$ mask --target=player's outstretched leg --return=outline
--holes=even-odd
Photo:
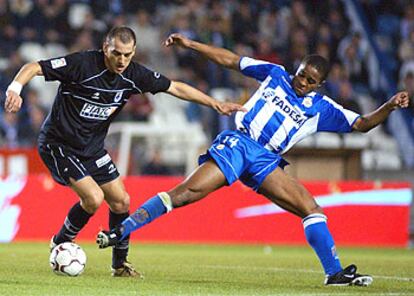
[[[123,240],[132,232],[136,230],[149,223],[160,216],[172,210],[172,204],[170,196],[166,193],[162,192],[153,197],[148,200],[139,208],[132,214],[120,224],[110,231],[100,231],[97,236],[96,242],[99,246],[99,248],[105,248],[110,246],[114,246]]]
[[[372,283],[372,277],[356,273],[356,268],[353,264],[344,269],[342,267],[336,249],[333,238],[327,226],[327,218],[322,212],[322,210],[311,195],[302,184],[292,177],[288,175],[282,170],[278,168],[268,175],[262,184],[259,192],[278,205],[298,216],[303,218],[302,221],[306,238],[308,242],[314,250],[322,265],[326,276],[325,285],[357,285],[366,286]]]
[[[109,231],[102,231],[98,233],[96,241],[100,248],[104,248],[116,245],[132,232],[151,222],[162,215],[169,212],[174,208],[182,207],[200,200],[212,192],[226,185],[227,179],[215,162],[210,159],[197,168],[186,180],[175,187],[168,192],[162,192],[151,198],[147,201],[131,215],[115,228]]]
[[[336,250],[333,239],[328,229],[326,221],[327,219],[325,215],[319,213],[315,213],[307,216],[303,219],[303,223],[306,237],[309,243],[313,248],[318,256],[326,274],[325,285],[338,286],[347,286],[352,285],[363,286],[367,286],[371,284],[374,279],[368,275],[363,275],[356,273],[357,269],[355,265],[351,265],[342,270],[342,268]]]
[[[326,274],[328,275],[332,275],[338,272],[342,271],[342,269],[339,258],[337,254],[335,245],[331,234],[327,226],[327,218],[324,214],[318,213],[307,215],[302,221],[306,238],[308,242],[312,247],[318,256]]]

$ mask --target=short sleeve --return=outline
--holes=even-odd
[[[159,73],[148,69],[138,64],[134,64],[133,67],[133,77],[134,82],[138,85],[142,93],[150,92],[153,94],[160,92],[165,92],[169,88],[171,83],[170,79]]]
[[[247,57],[242,57],[239,62],[240,71],[243,75],[254,78],[261,82],[266,79],[267,76],[271,74],[274,76],[281,76],[285,74],[285,70],[283,66],[271,63],[268,62]]]
[[[66,56],[60,57],[44,60],[39,61],[44,76],[46,81],[52,81],[57,80],[63,82],[75,82],[80,80],[80,75],[82,72],[81,70],[84,63],[84,54],[78,52]]]
[[[338,104],[328,97],[324,96],[320,103],[319,111],[320,115],[318,124],[317,131],[321,131],[343,133],[347,133],[352,131],[352,127],[355,122],[360,116],[360,115],[350,110],[344,108]]]

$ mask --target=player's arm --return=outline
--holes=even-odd
[[[372,129],[386,120],[386,119],[391,113],[393,111],[400,108],[405,108],[409,106],[409,97],[407,92],[403,91],[404,92],[399,92],[393,96],[386,102],[374,111],[368,114],[362,116],[357,119],[354,124],[352,128],[357,131],[362,132],[367,132]]]
[[[20,95],[23,86],[27,84],[34,76],[39,75],[43,75],[42,70],[40,64],[36,62],[31,62],[33,63],[28,63],[23,66],[17,74],[14,79],[8,87],[6,91],[6,98],[4,107],[7,112],[16,112],[20,110],[22,103],[22,99]]]
[[[202,54],[209,59],[218,64],[231,69],[236,70],[240,70],[239,66],[240,56],[228,50],[223,48],[219,48],[209,45],[205,44],[189,39],[178,33],[171,34],[165,41],[164,45],[168,47],[173,45],[177,45],[182,47],[194,50]]]
[[[241,105],[235,103],[227,102],[220,102],[214,99],[206,94],[191,86],[185,83],[176,81],[171,81],[170,87],[165,91],[172,95],[187,101],[195,102],[196,103],[211,107],[219,113],[225,115],[231,115],[231,113],[239,111],[246,111]]]

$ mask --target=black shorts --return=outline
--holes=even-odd
[[[54,180],[60,184],[65,185],[70,185],[69,178],[71,178],[77,181],[87,176],[91,176],[99,186],[115,179],[119,176],[119,173],[109,154],[104,150],[95,157],[88,158],[86,159],[78,156],[68,151],[68,150],[64,145],[54,144],[41,144],[38,148],[39,153],[43,161],[51,173]]]

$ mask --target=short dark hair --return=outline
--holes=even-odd
[[[105,42],[109,42],[113,39],[117,37],[124,43],[128,43],[132,40],[135,46],[136,44],[136,36],[133,30],[130,28],[126,26],[116,26],[118,27],[113,27],[107,34],[105,38]]]
[[[321,74],[322,80],[323,81],[325,80],[328,75],[330,68],[329,62],[325,58],[321,56],[316,54],[311,54],[313,55],[307,55],[302,61],[302,63],[306,65],[310,65],[317,69],[320,74]]]

